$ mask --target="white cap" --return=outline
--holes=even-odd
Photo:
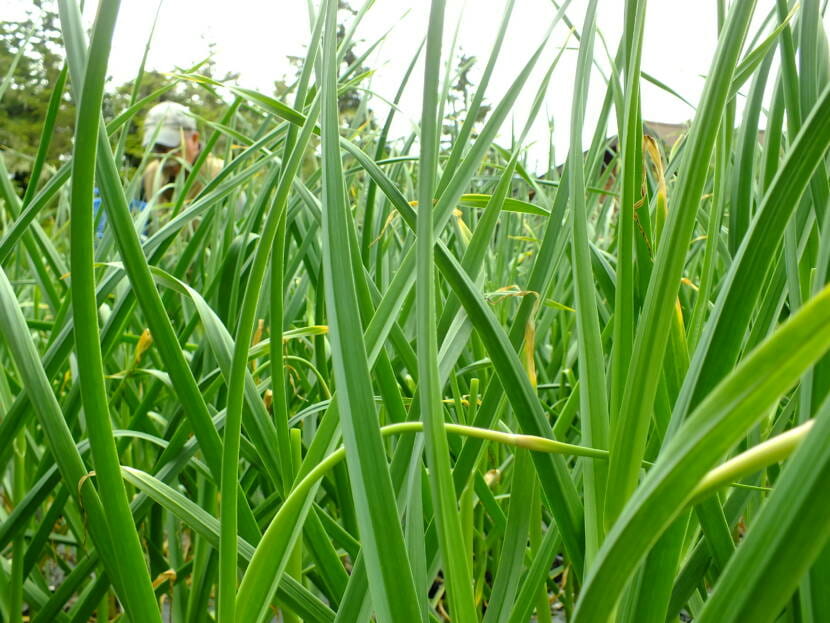
[[[187,107],[178,103],[170,101],[166,101],[158,104],[149,110],[146,116],[144,124],[142,145],[146,147],[151,143],[160,144],[166,147],[176,147],[180,144],[182,131],[196,131],[196,122]]]

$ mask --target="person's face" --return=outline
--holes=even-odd
[[[192,164],[198,156],[200,148],[199,139],[199,133],[196,131],[183,132],[182,142],[179,146],[173,147],[169,147],[158,144],[154,147],[154,151],[159,157],[164,159],[163,164],[163,170],[166,175],[170,177],[176,177],[181,170],[182,158],[189,164]]]
[[[193,164],[199,153],[200,149],[200,136],[198,131],[190,131],[184,133],[184,156],[189,164]]]

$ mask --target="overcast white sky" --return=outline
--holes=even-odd
[[[164,71],[193,64],[208,55],[208,44],[215,43],[215,59],[220,76],[226,71],[240,73],[239,84],[271,93],[273,81],[289,71],[286,56],[304,56],[310,23],[303,0],[167,0],[162,3],[160,17],[148,62],[149,68]],[[647,11],[642,69],[664,82],[696,104],[716,45],[716,4],[714,0],[650,0]],[[391,100],[408,63],[426,31],[429,1],[377,0],[358,29],[358,53],[391,28],[389,35],[367,64],[377,70],[371,80],[371,89]],[[517,0],[508,33],[488,91],[490,101],[498,100],[537,46],[556,11],[550,0]],[[456,24],[460,21],[459,45],[463,53],[480,59],[471,74],[475,80],[483,70],[506,0],[447,0],[445,53]],[[127,81],[136,74],[157,6],[156,0],[123,0],[109,68],[115,83]],[[554,74],[545,104],[531,138],[536,143],[530,157],[544,167],[547,153],[547,117],[554,118],[556,157],[561,161],[567,149],[575,51],[566,51]],[[642,86],[643,118],[652,121],[683,122],[693,117],[694,109],[646,82]],[[623,0],[601,0],[597,23],[612,55],[616,49],[622,28]],[[419,114],[421,72],[415,72],[402,102],[398,133],[406,133]],[[536,75],[541,76],[568,36],[563,24],[555,30]],[[600,75],[594,72],[586,127],[592,131],[592,114],[598,110],[604,91]],[[522,125],[535,90],[531,81],[515,109],[516,125]],[[567,15],[580,29],[587,0],[573,0]],[[774,0],[758,0],[753,34],[774,4]],[[32,0],[1,0],[14,13]],[[97,1],[87,0],[87,13],[91,21]],[[601,40],[597,39],[597,57],[604,57]],[[384,106],[377,100],[372,107],[382,115]],[[509,136],[510,127],[506,123],[503,134]],[[363,0],[352,0],[352,6],[359,6]]]

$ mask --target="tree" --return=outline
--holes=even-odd
[[[17,186],[23,189],[27,185],[33,157],[38,149],[41,131],[52,92],[65,60],[59,19],[54,0],[32,0],[22,19],[0,22],[0,80],[8,74],[11,79],[0,103],[0,149]],[[228,104],[216,92],[193,82],[182,81],[158,100],[172,100],[186,105],[197,115],[210,121],[218,120]],[[67,88],[64,94],[47,155],[48,163],[55,166],[71,152],[75,118],[75,109]],[[129,106],[134,82],[116,86],[108,85],[104,103],[104,116],[109,121]],[[141,112],[129,125],[125,153],[127,167],[135,166],[140,160],[144,150],[141,144]],[[143,74],[137,97],[142,98],[170,82],[170,78],[157,71],[150,71]],[[214,78],[214,66],[209,58],[198,70],[205,76]],[[234,75],[226,75],[223,80],[233,79]]]
[[[64,62],[63,49],[58,16],[53,1],[34,0],[24,19],[17,21],[11,20],[0,22],[0,79],[8,75],[19,52],[23,49],[0,104],[0,141],[8,167],[15,177],[15,182],[22,187],[27,184],[31,161],[38,148],[41,130],[51,94]],[[74,128],[74,108],[65,92],[47,155],[49,164],[57,164],[61,156],[70,152]]]

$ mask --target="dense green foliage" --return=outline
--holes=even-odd
[[[26,181],[39,140],[43,121],[46,116],[50,97],[62,68],[64,60],[59,18],[56,12],[38,2],[35,10],[25,19],[20,21],[4,20],[0,21],[0,78],[2,97],[0,109],[0,142],[10,171],[19,175],[19,179]],[[55,164],[60,156],[70,153],[74,124],[74,108],[68,98],[60,110],[48,153],[49,164]]]
[[[165,82],[147,72],[108,100],[103,89],[118,1],[103,0],[88,42],[75,0],[58,1],[67,71],[56,75],[27,144],[34,183],[21,189],[0,169],[0,336],[0,470],[4,497],[0,512],[0,620],[175,622],[343,621],[583,622],[778,621],[817,623],[830,620],[830,445],[830,176],[830,61],[819,1],[778,2],[757,31],[750,30],[756,3],[718,1],[720,37],[691,128],[673,147],[643,137],[640,92],[646,1],[626,0],[625,21],[598,121],[589,128],[585,113],[597,53],[596,0],[590,0],[574,31],[580,46],[572,89],[571,156],[542,176],[526,169],[524,155],[533,123],[558,79],[554,26],[569,22],[569,1],[541,17],[552,26],[503,94],[488,90],[516,2],[509,0],[477,87],[468,83],[469,60],[445,44],[444,2],[433,0],[424,44],[401,71],[401,87],[422,93],[421,125],[409,137],[390,138],[393,115],[375,118],[364,55],[355,52],[354,38],[371,1],[348,14],[333,0],[314,4],[306,56],[275,97],[216,80],[203,65]],[[159,97],[181,97],[199,110],[205,142],[190,174],[177,179],[172,205],[152,197],[143,212],[130,212],[148,158],[127,135]],[[190,187],[211,151],[226,161],[220,173],[191,199]],[[521,92],[535,98],[507,141],[501,137]],[[97,187],[108,215],[105,234],[96,240],[91,205]],[[73,148],[60,147],[61,114],[75,118]],[[17,105],[18,90],[6,90],[1,106]],[[40,81],[38,61],[21,74]],[[590,150],[582,151],[583,131],[594,132]],[[606,138],[613,117],[620,136]]]

